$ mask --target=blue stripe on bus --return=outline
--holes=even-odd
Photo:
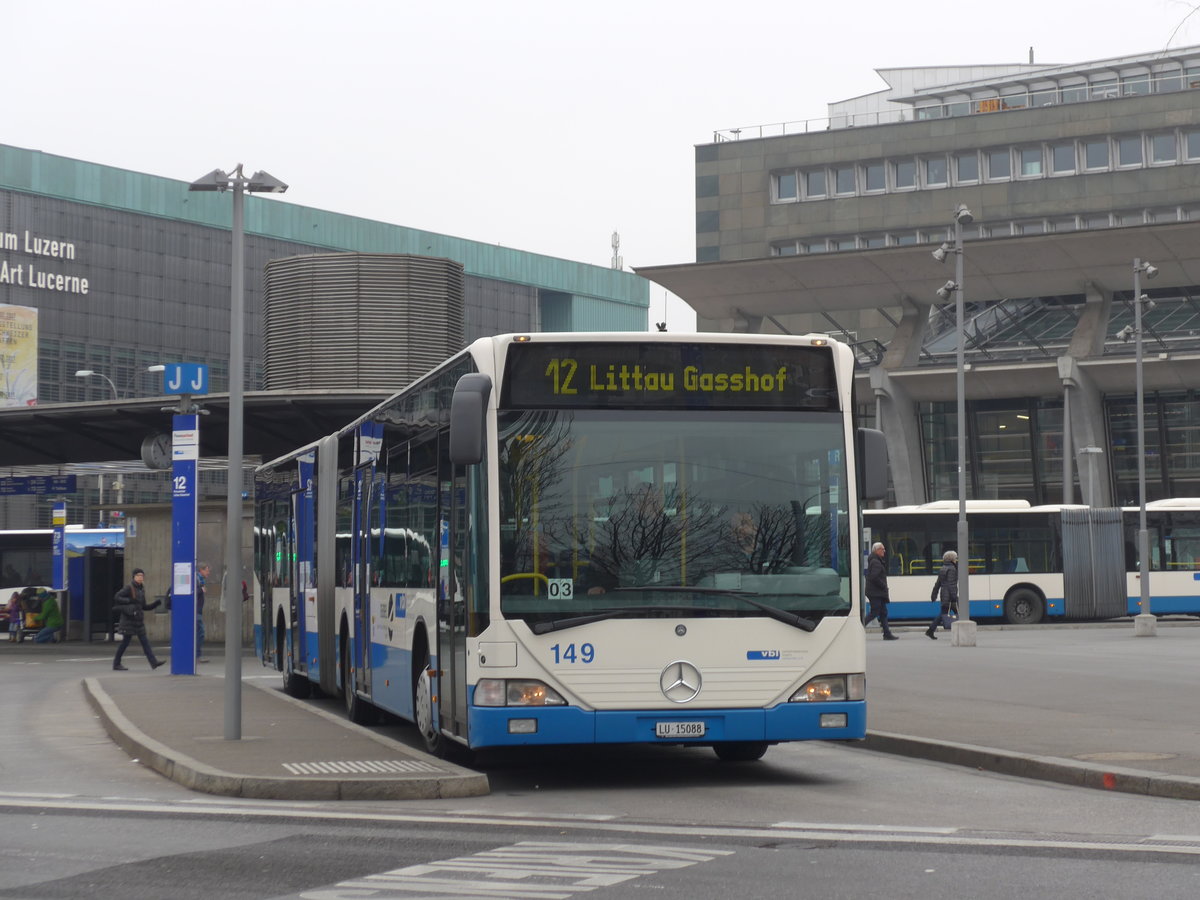
[[[677,709],[591,712],[575,707],[469,707],[469,732],[471,748],[504,746],[608,743],[710,744],[716,741],[785,741],[815,739],[830,740],[862,739],[866,732],[866,704],[861,701],[849,702],[787,703],[768,709],[681,710]],[[707,732],[702,739],[660,739],[655,736],[656,722],[705,722]],[[537,731],[532,734],[509,734],[509,719],[536,719]],[[820,715],[830,713],[846,714],[847,725],[842,728],[820,728]]]

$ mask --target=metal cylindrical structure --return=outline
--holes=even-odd
[[[264,385],[267,390],[350,389],[399,390],[464,346],[464,270],[462,264],[448,259],[399,254],[336,253],[299,256],[270,261],[266,268],[264,304]]]

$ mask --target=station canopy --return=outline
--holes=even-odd
[[[39,466],[121,461],[140,461],[141,444],[147,436],[172,432],[172,412],[164,407],[178,407],[178,396],[158,397],[0,409],[0,467]],[[350,391],[262,392],[244,394],[243,455],[271,460],[336,431],[387,398],[378,391]],[[199,417],[200,457],[226,457],[228,452],[229,394],[211,394],[194,398],[209,414]]]

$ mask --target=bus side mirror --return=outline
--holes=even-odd
[[[886,440],[881,430],[860,427],[857,431],[857,467],[856,472],[861,500],[880,500],[886,497],[888,485],[888,460]]]
[[[449,456],[454,465],[473,465],[482,461],[485,435],[485,412],[492,387],[491,379],[486,375],[479,373],[469,373],[461,377],[455,387],[451,402],[450,415]]]

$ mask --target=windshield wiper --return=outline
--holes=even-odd
[[[701,587],[673,586],[636,588],[615,588],[611,593],[651,590],[672,593],[693,593],[731,596],[757,608],[776,620],[808,632],[814,631],[818,624],[810,619],[751,598],[746,591]],[[591,614],[539,622],[530,626],[532,633],[542,634],[601,621],[622,615],[641,612],[715,612],[713,607],[662,606],[632,606],[602,610]]]
[[[591,614],[539,622],[530,626],[531,631],[536,634],[542,634],[626,615],[648,612],[669,613],[678,612],[711,613],[720,611],[712,607],[672,606],[640,606],[618,607],[601,610]],[[617,588],[612,591],[625,590]]]
[[[680,592],[729,596],[739,599],[761,610],[774,619],[809,632],[813,632],[818,625],[812,620],[751,598],[751,592],[737,589],[730,589],[676,585],[655,586],[655,585],[641,587],[617,588],[613,592],[628,591],[658,591],[672,593]]]

